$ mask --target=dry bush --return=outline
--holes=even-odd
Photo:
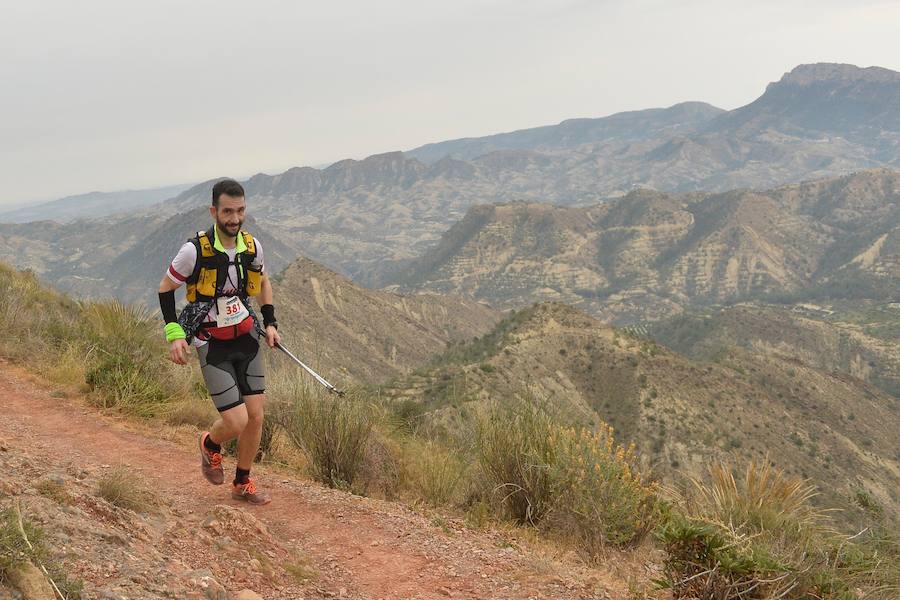
[[[39,494],[60,504],[68,504],[72,501],[72,497],[66,489],[65,484],[49,479],[43,479],[38,481],[35,487]]]
[[[360,393],[349,393],[344,398],[325,393],[308,381],[288,376],[278,376],[276,385],[270,386],[273,396],[280,407],[278,419],[287,437],[307,458],[312,478],[330,487],[349,490],[354,489],[354,484],[368,477],[364,472],[375,418],[374,406]]]
[[[466,466],[460,457],[459,452],[431,440],[411,438],[404,441],[402,450],[404,471],[403,477],[405,485],[410,492],[432,507],[440,507],[454,504],[459,499],[466,477]]]
[[[512,407],[494,407],[488,414],[480,416],[476,422],[475,445],[480,468],[484,475],[484,479],[491,487],[491,495],[500,515],[511,518],[521,524],[537,524],[554,508],[559,496],[556,482],[551,475],[551,465],[555,464],[557,449],[552,440],[552,435],[558,427],[550,416],[533,403],[524,402]]]
[[[120,467],[112,470],[98,480],[98,492],[100,496],[112,504],[136,512],[149,512],[159,505],[158,499],[137,480],[139,476],[126,467]]]
[[[171,404],[166,413],[166,421],[172,425],[189,425],[202,430],[207,430],[217,417],[218,414],[212,401],[208,398],[204,399],[190,399]]]
[[[27,562],[46,569],[45,574],[55,587],[64,597],[76,600],[82,597],[83,581],[76,579],[70,579],[60,563],[53,558],[45,540],[45,533],[41,527],[32,522],[22,514],[21,506],[16,504],[0,511],[0,582],[4,581],[9,574]]]

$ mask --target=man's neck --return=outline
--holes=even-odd
[[[234,249],[236,246],[236,236],[232,237],[218,228],[217,223],[215,226],[215,232],[218,239],[223,248],[230,249]]]

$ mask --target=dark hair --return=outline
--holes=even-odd
[[[220,196],[223,194],[236,198],[245,196],[244,188],[237,181],[230,179],[226,179],[216,183],[212,189],[212,206],[218,206]]]

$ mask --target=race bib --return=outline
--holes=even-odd
[[[221,297],[217,298],[217,316],[216,323],[218,327],[227,327],[236,325],[240,323],[250,315],[248,310],[239,297],[234,296],[230,297]]]

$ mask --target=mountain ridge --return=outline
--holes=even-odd
[[[565,301],[613,323],[652,320],[677,313],[692,304],[780,296],[802,298],[845,297],[887,299],[896,287],[893,282],[900,269],[900,171],[871,170],[839,178],[788,185],[768,191],[737,190],[729,192],[676,195],[646,190],[584,208],[531,203],[477,206],[442,236],[441,242],[393,276],[396,289],[450,292],[488,301],[502,308],[519,308],[535,301]]]

